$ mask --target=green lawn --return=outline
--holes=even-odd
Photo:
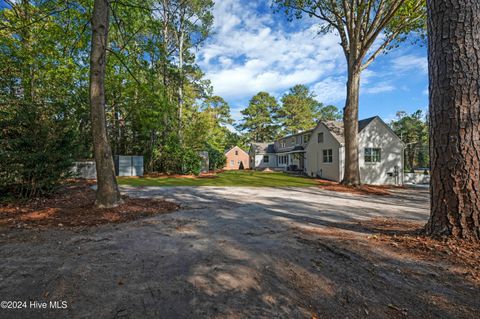
[[[318,184],[315,180],[304,177],[292,176],[288,174],[280,172],[237,171],[227,171],[212,177],[182,178],[171,177],[165,178],[150,178],[148,177],[140,178],[118,177],[117,179],[120,185],[143,186],[238,186],[261,187],[310,187]]]

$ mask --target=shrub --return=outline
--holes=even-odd
[[[29,198],[47,194],[53,191],[63,179],[69,177],[69,173],[73,160],[75,135],[72,123],[70,123],[66,114],[61,107],[49,106],[34,104],[17,103],[14,105],[0,106],[0,191],[3,195],[18,198]]]
[[[221,169],[225,166],[226,162],[226,157],[223,152],[209,145],[208,144],[207,149],[209,156],[209,169],[212,170]]]
[[[184,174],[192,174],[199,175],[201,171],[202,165],[202,159],[200,155],[196,151],[189,149],[184,149],[182,153],[182,160],[183,166],[182,170]]]

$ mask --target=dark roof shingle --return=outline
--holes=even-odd
[[[256,154],[262,154],[271,153],[275,153],[274,143],[261,143],[255,142],[257,143],[251,143],[251,146]]]
[[[345,141],[344,136],[344,127],[343,122],[335,121],[325,121],[324,124],[332,134],[337,141],[341,144],[344,144]],[[364,119],[358,121],[358,131],[359,133],[378,116],[376,116]]]

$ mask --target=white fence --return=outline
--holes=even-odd
[[[405,173],[404,176],[404,183],[409,184],[429,184],[430,182],[430,175],[428,175],[421,173]]]

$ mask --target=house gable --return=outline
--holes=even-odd
[[[315,177],[316,176],[327,179],[339,181],[341,172],[340,170],[340,166],[342,154],[342,145],[337,136],[331,132],[331,129],[324,122],[319,122],[312,132],[310,139],[306,146],[306,171],[307,175]],[[324,151],[327,152],[328,158],[329,160],[331,156],[331,162],[324,162]],[[319,142],[318,133],[323,133],[323,141]]]
[[[364,126],[360,129],[359,127],[359,134],[361,134],[364,132],[368,132],[369,129],[371,125],[377,126],[381,126],[385,129],[385,133],[387,133],[392,139],[401,144],[405,147],[405,144],[391,128],[391,127],[384,122],[379,116],[376,116],[371,120]]]
[[[241,148],[237,146],[235,146],[225,152],[224,155],[228,156],[231,152],[235,151],[235,150],[239,152],[242,152],[243,154],[248,156],[249,154]]]
[[[318,122],[316,126],[311,132],[310,138],[308,142],[305,146],[306,151],[307,150],[311,144],[318,143],[318,133],[322,132],[327,135],[328,135],[341,147],[342,143],[338,138],[338,137],[333,134],[332,133],[330,129],[323,123],[325,122]]]
[[[359,134],[359,164],[362,183],[369,184],[401,184],[403,180],[396,180],[395,173],[399,174],[399,179],[401,179],[401,172],[403,172],[403,154],[405,145],[393,131],[378,116],[367,125],[363,129]],[[372,152],[376,149],[376,160],[372,161],[371,157],[367,156],[366,151]]]

